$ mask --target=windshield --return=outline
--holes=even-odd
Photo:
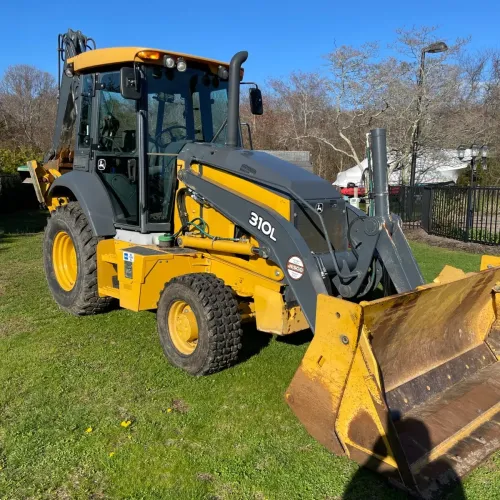
[[[225,139],[225,123],[227,115],[227,82],[202,69],[188,67],[185,72],[161,67],[146,67],[147,107],[147,126],[148,154],[147,169],[148,223],[164,223],[171,221],[173,205],[175,184],[175,160],[185,140],[223,143]]]
[[[227,82],[221,80],[215,75],[201,69],[189,68],[184,72],[173,69],[157,67],[146,67],[148,106],[148,128],[149,152],[165,152],[165,148],[170,144],[177,141],[186,140],[209,142],[213,140],[219,130],[224,124],[227,114]],[[224,140],[223,133],[216,137],[217,143]]]

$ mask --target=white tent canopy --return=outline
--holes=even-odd
[[[460,160],[457,156],[456,150],[426,150],[417,158],[416,179],[416,184],[423,184],[447,182],[456,182],[461,171],[468,167],[470,160],[470,150],[466,150],[464,160]],[[357,186],[362,186],[362,175],[369,165],[366,158],[361,163],[345,171],[339,173],[336,180],[333,184],[340,187],[347,187],[349,183],[353,183]],[[389,174],[389,184],[394,185],[398,185],[403,183],[403,170],[396,165],[396,160],[394,155],[388,154]]]

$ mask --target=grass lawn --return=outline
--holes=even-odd
[[[308,345],[309,335],[299,335],[284,341],[249,329],[244,362],[229,370],[208,377],[194,378],[170,366],[165,360],[157,337],[155,313],[118,310],[102,316],[75,318],[60,311],[49,295],[42,270],[40,234],[11,234],[15,231],[41,231],[44,217],[34,212],[29,219],[2,215],[0,225],[0,291],[0,499],[43,498],[72,499],[84,498],[289,499],[339,499],[352,479],[356,497],[388,499],[405,497],[369,471],[359,471],[356,463],[332,455],[308,435],[282,399],[284,393]],[[427,280],[432,279],[446,262],[469,271],[479,269],[479,256],[413,244],[413,249]],[[467,498],[500,498],[500,454],[496,455],[475,471],[463,483]],[[120,423],[130,421],[128,428]]]

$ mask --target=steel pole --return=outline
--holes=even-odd
[[[417,82],[418,95],[417,96],[417,119],[413,133],[412,142],[412,156],[411,161],[410,186],[413,188],[415,184],[416,174],[417,160],[420,131],[421,114],[422,94],[422,90],[424,78],[425,62],[425,56],[426,52],[422,50],[419,72]]]
[[[387,154],[386,131],[385,129],[378,128],[371,130],[371,144],[372,154],[373,176],[373,183],[374,187],[373,191],[375,210],[375,216],[389,216],[388,180],[387,169]]]
[[[465,239],[466,242],[469,241],[469,234],[472,229],[473,225],[473,213],[474,211],[472,194],[473,190],[474,180],[474,174],[475,158],[471,156],[471,172],[470,185],[468,189],[467,208],[466,232]]]

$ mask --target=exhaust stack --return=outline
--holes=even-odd
[[[389,217],[389,209],[387,165],[387,155],[386,130],[381,128],[371,130],[371,144],[373,163],[373,171],[375,206],[375,216]]]
[[[237,147],[239,144],[239,112],[240,90],[240,72],[241,66],[248,58],[248,51],[240,51],[233,56],[230,62],[229,70],[228,107],[227,128],[227,132],[225,145],[229,147]]]

